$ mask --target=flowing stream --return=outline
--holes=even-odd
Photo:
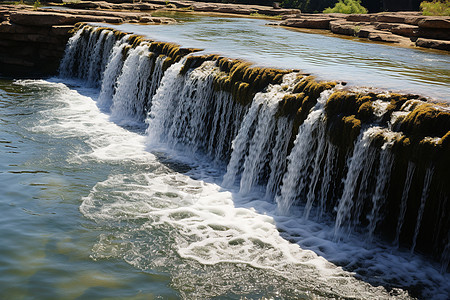
[[[302,78],[296,73],[285,74],[281,85],[271,85],[256,95],[248,107],[237,105],[229,92],[213,90],[213,79],[220,71],[212,60],[180,76],[184,59],[163,70],[164,56],[151,56],[148,43],[142,43],[123,56],[128,36],[114,41],[111,30],[92,31],[83,43],[80,31],[70,40],[61,67],[61,76],[44,80],[0,80],[0,209],[3,213],[0,219],[0,299],[91,299],[96,298],[113,299],[257,299],[261,298],[292,299],[350,298],[355,299],[446,299],[450,293],[450,274],[439,263],[413,252],[433,174],[433,168],[426,173],[412,249],[399,247],[398,240],[406,213],[400,213],[394,245],[378,239],[375,233],[380,220],[393,159],[389,150],[397,134],[377,125],[363,129],[347,162],[348,171],[343,180],[343,194],[337,198],[335,218],[325,211],[326,200],[332,197],[330,187],[335,171],[338,149],[325,138],[324,105],[332,91],[325,90],[301,126],[288,155],[288,146],[292,124],[282,117],[274,122],[277,104]],[[367,227],[360,227],[349,216],[366,213],[355,200],[358,195],[370,202]],[[406,203],[415,166],[410,163],[400,210],[406,210]],[[380,149],[371,147],[373,137],[383,135],[385,140]],[[441,258],[448,264],[448,244]],[[87,49],[92,56],[78,55],[80,49]],[[375,186],[363,183],[375,178]],[[304,199],[305,205],[299,205],[298,199]]]

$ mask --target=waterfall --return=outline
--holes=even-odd
[[[288,164],[287,171],[283,177],[280,195],[276,197],[276,200],[280,213],[287,214],[290,208],[297,200],[300,194],[304,194],[309,186],[310,180],[310,171],[313,166],[317,156],[319,161],[323,155],[324,148],[326,143],[323,143],[325,126],[324,120],[324,111],[323,107],[332,91],[324,91],[320,96],[316,105],[305,121],[300,127],[296,138],[294,147],[288,158]]]
[[[60,66],[60,75],[67,78],[74,77],[82,80],[86,82],[87,86],[96,87],[100,85],[102,76],[111,51],[113,47],[115,38],[113,32],[109,30],[102,30],[89,26],[84,26],[82,29],[78,30],[76,34],[70,38],[65,50],[65,54]]]
[[[116,91],[112,98],[111,113],[112,119],[119,120],[137,121],[142,122],[146,116],[146,111],[151,105],[151,98],[155,92],[158,83],[162,74],[162,58],[155,59],[154,55],[151,56],[148,50],[149,45],[142,45],[130,50],[122,68],[122,72],[118,78],[116,84]]]
[[[267,184],[266,189],[265,198],[270,199],[274,198],[278,191],[286,166],[286,160],[288,148],[288,143],[291,137],[292,129],[292,123],[288,119],[284,117],[280,117],[277,122],[277,131],[275,139],[275,144],[272,150],[272,158],[269,165],[270,169],[270,173]]]
[[[338,238],[339,233],[346,221],[348,221],[348,226],[350,229],[352,215],[354,220],[360,219],[359,218],[364,200],[367,196],[367,191],[369,187],[369,176],[376,157],[376,149],[370,146],[372,139],[383,131],[381,127],[371,127],[361,133],[354,149],[352,157],[348,160],[348,168],[347,175],[344,181],[344,188],[342,196],[338,203],[337,210],[337,214],[335,224],[335,237]]]
[[[410,252],[413,253],[417,242],[417,238],[419,234],[422,219],[425,208],[425,205],[428,197],[430,185],[432,180],[434,171],[434,167],[429,167],[426,172],[424,180],[423,188],[421,197],[421,201],[420,206],[418,211],[416,224]]]
[[[100,107],[109,112],[111,107],[117,79],[119,76],[122,69],[123,63],[123,52],[124,48],[129,44],[125,43],[129,36],[125,36],[114,44],[111,55],[109,56],[107,65],[106,65],[102,81],[100,93],[97,101]]]
[[[147,125],[146,134],[150,145],[161,144],[190,155],[204,155],[215,166],[226,167],[221,186],[239,191],[239,196],[260,197],[267,201],[275,201],[278,213],[284,215],[299,209],[304,220],[312,219],[334,223],[334,238],[340,240],[342,232],[365,234],[367,242],[372,242],[384,232],[391,230],[394,245],[398,246],[402,229],[416,226],[410,246],[413,252],[421,236],[422,224],[431,224],[428,214],[423,214],[429,205],[428,196],[439,202],[437,218],[447,219],[446,204],[434,196],[440,193],[446,196],[446,186],[442,183],[444,164],[433,164],[433,160],[442,157],[445,142],[445,132],[432,133],[425,137],[419,136],[424,130],[415,132],[415,123],[411,120],[422,106],[424,111],[434,109],[412,95],[404,96],[370,93],[345,89],[341,85],[317,82],[296,72],[250,67],[241,62],[210,55],[196,56],[189,49],[177,48],[172,45],[141,39],[112,30],[85,25],[77,31],[67,44],[60,68],[61,77],[81,80],[98,92],[97,105],[117,123]],[[448,222],[438,220],[434,240],[442,255],[443,264],[448,264],[448,243],[444,236],[448,230]],[[411,192],[414,180],[425,172],[421,198]],[[413,221],[406,213],[411,202],[418,208],[417,217]],[[399,209],[398,215],[390,210],[393,202]],[[348,119],[352,122],[350,131],[346,126]],[[390,222],[393,214],[397,222]],[[395,178],[399,173],[402,183]]]
[[[414,173],[416,167],[414,163],[410,161],[409,163],[408,161],[408,168],[407,168],[405,181],[402,195],[401,200],[400,210],[398,219],[396,231],[396,235],[394,240],[394,244],[397,248],[399,245],[399,241],[400,235],[404,221],[407,207],[407,201]]]
[[[240,177],[240,193],[243,195],[247,194],[257,185],[263,180],[265,170],[268,164],[273,170],[274,176],[276,176],[277,170],[277,164],[281,162],[270,159],[273,154],[277,160],[278,153],[274,153],[269,150],[273,147],[273,139],[277,130],[277,126],[277,122],[273,122],[279,103],[287,93],[291,93],[294,83],[298,81],[298,74],[292,73],[284,76],[283,81],[280,85],[270,85],[267,90],[256,94],[249,110],[244,119],[237,135],[233,142],[233,150],[222,185],[231,186],[235,183],[236,179]],[[281,151],[283,146],[279,141],[287,141],[278,136],[278,145],[274,144],[276,149]],[[283,120],[278,125],[282,126],[279,131],[283,134]],[[291,87],[283,90],[283,86]]]
[[[368,235],[369,241],[372,240],[377,224],[381,221],[382,217],[380,213],[381,208],[385,201],[391,173],[393,161],[394,158],[390,149],[393,145],[394,141],[400,137],[400,134],[392,133],[392,132],[385,137],[387,140],[381,148],[381,153],[379,157],[379,166],[378,171],[376,177],[376,185],[374,193],[372,197],[372,209],[368,217],[369,222],[368,229]]]

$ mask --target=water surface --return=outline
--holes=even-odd
[[[274,26],[267,26],[268,20],[185,14],[168,14],[181,22],[176,24],[160,26],[129,24],[117,25],[107,25],[125,31],[141,34],[155,40],[176,43],[188,47],[205,49],[205,52],[224,55],[231,58],[241,58],[259,65],[280,68],[297,69],[316,75],[321,79],[346,81],[352,85],[367,87],[373,87],[406,93],[415,93],[441,100],[447,101],[450,94],[450,56],[444,52],[428,51],[363,42],[357,38],[349,39],[296,31]]]

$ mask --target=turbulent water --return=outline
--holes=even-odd
[[[0,203],[4,215],[1,219],[0,296],[5,299],[36,298],[188,298],[268,298],[291,299],[344,298],[371,299],[447,298],[450,292],[450,278],[438,263],[402,248],[382,242],[375,234],[393,159],[388,151],[396,134],[378,126],[363,129],[347,162],[347,173],[343,180],[343,192],[337,201],[335,218],[326,211],[326,199],[330,197],[329,183],[334,176],[337,148],[325,138],[323,122],[325,103],[332,91],[324,91],[300,128],[290,152],[288,148],[292,124],[283,116],[274,121],[277,104],[301,78],[296,73],[284,75],[282,84],[270,86],[256,95],[248,108],[235,103],[230,92],[213,90],[213,80],[220,70],[211,60],[181,76],[184,60],[173,64],[163,73],[164,56],[151,56],[148,42],[133,48],[123,58],[128,36],[114,41],[112,31],[92,31],[89,40],[82,41],[80,31],[70,40],[61,67],[61,77],[45,80],[0,81],[1,190]],[[356,195],[367,197],[372,206],[367,214],[368,226],[360,228],[349,219],[350,212],[364,213],[354,201]],[[428,170],[424,179],[422,202],[425,207],[433,169]],[[380,133],[387,138],[379,151],[370,147],[371,140]],[[357,177],[376,180],[376,188],[355,182]],[[412,175],[408,175],[402,199],[407,198]],[[420,227],[423,207],[419,207],[416,225]],[[80,50],[87,47],[92,56],[79,56]],[[398,220],[398,235],[402,229],[404,212]],[[415,167],[411,162],[407,173],[414,174]],[[402,201],[401,210],[406,210],[406,202]],[[298,205],[301,197],[307,205]]]

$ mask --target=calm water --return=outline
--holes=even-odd
[[[155,40],[177,43],[183,46],[205,49],[209,53],[221,54],[233,58],[241,58],[259,65],[301,70],[318,76],[323,79],[345,81],[352,85],[367,87],[374,87],[408,93],[415,93],[449,102],[450,88],[450,56],[444,52],[435,52],[395,47],[365,42],[356,38],[339,38],[302,32],[264,25],[271,21],[255,19],[220,17],[213,17],[183,14],[167,15],[182,21],[177,24],[165,26],[145,26],[133,24],[113,25],[113,27],[126,31],[138,33]]]
[[[249,298],[304,299],[331,298],[386,299],[409,299],[408,294],[423,290],[429,295],[444,299],[450,290],[449,274],[439,274],[439,266],[421,257],[383,246],[372,247],[351,236],[348,242],[334,243],[332,237],[332,226],[302,220],[300,212],[285,216],[276,214],[276,205],[257,194],[239,196],[234,189],[226,190],[220,186],[224,170],[212,167],[202,157],[188,156],[162,148],[155,149],[147,140],[144,125],[119,126],[97,108],[98,90],[85,88],[82,84],[53,78],[46,80],[0,80],[0,244],[0,299],[179,299],[234,299]],[[167,39],[189,23],[170,27],[150,27],[154,32],[166,30]],[[369,276],[354,275],[351,268],[367,268]],[[242,24],[251,24],[256,28],[264,22],[257,20],[244,20]],[[447,81],[449,68],[441,70]],[[320,249],[321,257],[309,249]],[[227,25],[231,19],[218,18]],[[435,56],[448,64],[444,56]],[[388,48],[395,52],[404,49]],[[330,38],[318,36],[318,40]]]

